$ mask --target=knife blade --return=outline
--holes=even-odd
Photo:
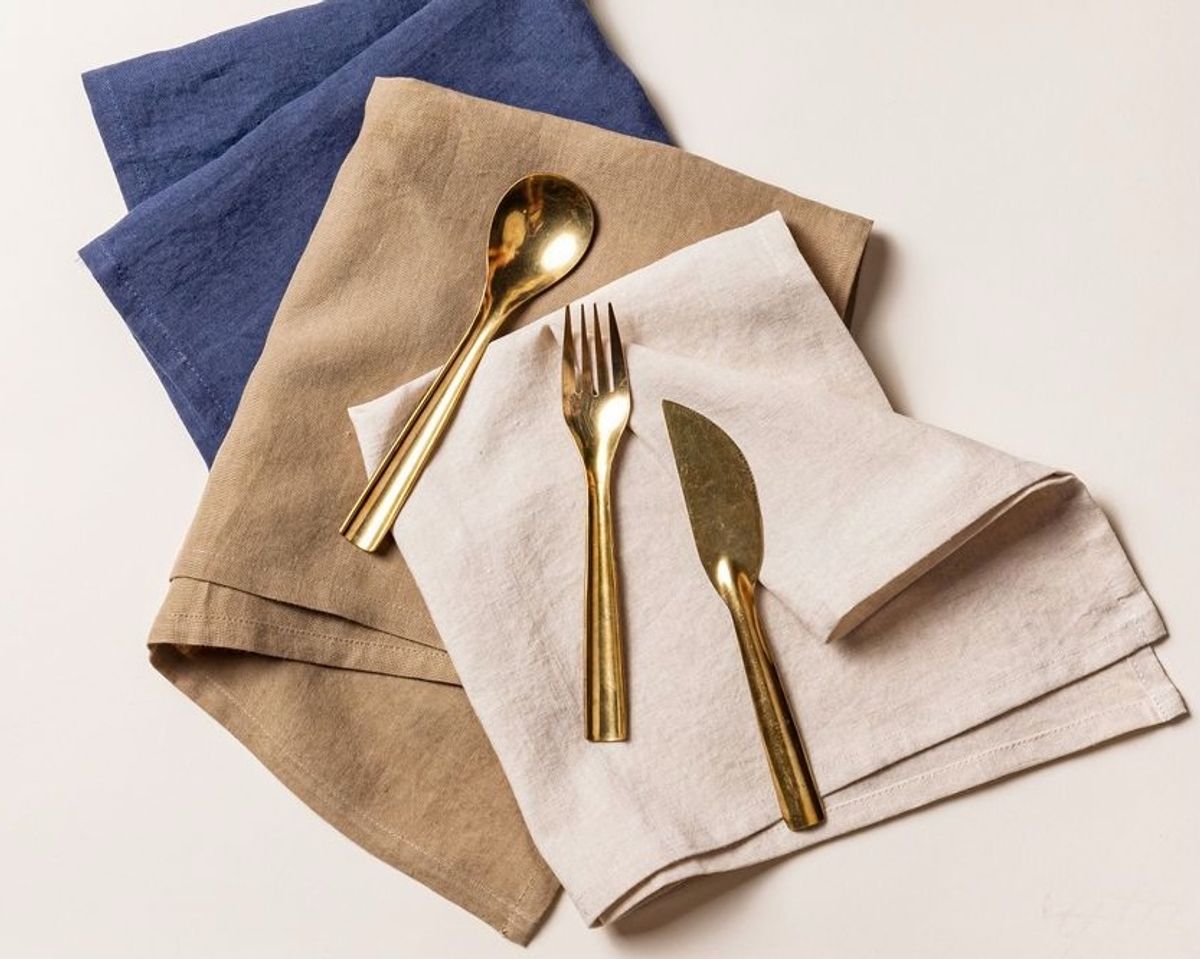
[[[762,517],[752,472],[739,447],[720,427],[696,411],[669,400],[663,400],[663,410],[695,545],[707,577],[730,611],[780,811],[787,828],[797,831],[812,828],[824,821],[824,809],[799,732],[757,614],[756,590],[764,552]]]

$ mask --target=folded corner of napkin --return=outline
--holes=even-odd
[[[1079,526],[1079,542],[1089,555],[1081,558],[1093,579],[1098,601],[1123,603],[1142,620],[1147,642],[1165,636],[1165,626],[1116,538],[1108,520],[1078,476],[1010,458],[1007,471],[993,471],[984,464],[963,474],[954,489],[932,489],[917,513],[895,526],[896,538],[890,561],[864,564],[856,592],[862,597],[853,602],[854,590],[844,594],[841,606],[827,608],[825,641],[843,640],[921,579],[962,561],[962,550],[977,537],[987,532],[996,551],[1020,549],[1025,536],[1056,524]],[[1099,583],[1095,581],[1098,571],[1104,572]]]
[[[827,643],[843,638],[915,582],[944,564],[953,562],[957,552],[975,536],[996,523],[1018,528],[1036,521],[1041,503],[1050,498],[1064,499],[1082,490],[1082,484],[1072,475],[1013,458],[942,431],[932,431],[974,448],[977,455],[961,458],[954,469],[938,470],[935,442],[926,447],[925,476],[895,477],[897,486],[912,481],[920,495],[897,498],[897,508],[870,543],[856,545],[863,560],[841,567],[852,576],[835,605],[826,604],[827,619],[820,627]]]

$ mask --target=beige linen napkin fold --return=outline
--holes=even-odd
[[[561,418],[559,318],[554,315],[492,346],[455,421],[396,526],[395,534],[542,853],[588,922],[608,922],[666,886],[697,874],[759,862],[1125,732],[1166,721],[1185,707],[1147,645],[1165,635],[1163,625],[1104,517],[1078,480],[894,413],[778,214],[701,242],[596,291],[589,299],[614,302],[627,346],[634,410],[617,466],[615,499],[631,696],[629,743],[600,746],[583,741],[581,692],[584,485],[578,454]],[[829,824],[807,834],[790,833],[780,821],[728,615],[697,561],[661,411],[667,397],[711,415],[740,444],[754,474],[763,512],[766,544],[759,606],[829,808]],[[426,376],[352,412],[369,469],[423,391]]]
[[[578,180],[594,200],[600,224],[593,247],[575,273],[532,305],[530,318],[714,232],[739,226],[777,208],[839,311],[846,309],[870,222],[789,194],[675,149],[476,99],[411,80],[378,80],[367,104],[364,126],[289,287],[175,566],[170,591],[150,636],[153,663],[242,741],[305,802],[352,839],[521,942],[528,940],[553,900],[558,885],[531,841],[496,758],[460,687],[404,560],[395,550],[368,557],[340,538],[336,528],[362,486],[361,459],[345,410],[435,366],[448,354],[476,309],[483,271],[483,249],[493,205],[513,181],[532,170],[555,170]]]

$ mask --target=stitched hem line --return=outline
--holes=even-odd
[[[459,687],[461,683],[448,657],[418,647],[407,653],[407,647],[390,644],[375,646],[371,641],[294,629],[267,621],[213,615],[180,613],[160,615],[147,642],[151,648],[161,645],[235,651],[335,668],[424,681]],[[220,637],[212,638],[213,631]]]
[[[874,741],[898,744],[897,749],[909,751],[892,762],[897,762],[909,755],[913,755],[988,722],[1008,711],[1049,692],[1062,688],[1088,675],[1108,667],[1122,659],[1129,659],[1166,635],[1156,611],[1150,609],[1121,624],[1095,640],[1089,649],[1069,651],[1046,659],[1018,665],[1009,671],[995,676],[987,686],[977,691],[977,696],[993,701],[997,691],[1007,689],[1031,677],[1038,677],[1067,663],[1079,667],[1073,675],[1055,673],[1050,686],[1043,688],[1034,685],[1025,701],[1005,704],[969,726],[941,739],[922,745],[914,745],[904,740],[901,733]],[[860,775],[831,791],[836,792],[879,770]],[[1129,644],[1120,642],[1128,636]]]
[[[1181,700],[1165,714],[1159,712],[1147,692],[1139,698],[1108,706],[1040,731],[988,747],[859,796],[837,801],[835,792],[828,794],[827,809],[831,812],[878,801],[882,797],[904,792],[923,783],[945,781],[945,785],[931,794],[919,791],[917,800],[904,807],[887,807],[867,820],[853,820],[841,830],[812,844],[795,847],[772,847],[764,854],[747,861],[712,869],[703,868],[703,858],[740,845],[764,831],[751,832],[732,843],[684,856],[661,867],[660,872],[693,859],[697,867],[690,876],[678,878],[660,889],[652,888],[657,873],[651,873],[603,909],[584,911],[590,923],[595,925],[617,920],[665,891],[694,876],[729,871],[799,853],[894,818],[921,807],[1006,778],[1017,773],[1050,763],[1079,751],[1136,731],[1150,729],[1187,713]],[[1054,752],[1020,759],[1004,768],[991,770],[984,779],[964,781],[959,771],[981,766],[986,770],[986,760],[1046,740],[1053,740],[1074,730],[1089,727],[1087,742],[1067,736],[1053,748]],[[1128,721],[1115,721],[1111,718],[1123,713],[1131,714]],[[777,820],[767,828],[774,828],[780,824]],[[1164,673],[1163,682],[1170,684]]]
[[[1152,705],[1161,723],[1169,719],[1168,712],[1158,698],[1156,688],[1151,686],[1136,662],[1136,657],[1130,656],[1126,661],[1146,696]]]
[[[295,588],[288,590],[278,589],[261,581],[262,570],[251,567],[213,551],[192,547],[178,557],[171,575],[172,580],[182,578],[205,582],[305,609],[311,609],[337,616],[371,629],[386,633],[435,650],[439,648],[405,636],[402,627],[385,627],[366,622],[364,618],[330,606],[338,600],[346,601],[357,610],[364,605],[365,595],[344,589],[326,588],[322,590],[323,597],[330,601],[327,606],[317,607],[311,595],[301,600]],[[397,619],[406,622],[412,618],[411,608],[397,603],[371,600],[371,606],[396,615]]]
[[[1107,658],[1114,650],[1104,650],[1105,662],[1098,666],[1090,664],[1072,676],[1056,683],[1052,689],[1035,692],[1002,710],[937,741],[918,748],[909,749],[902,755],[883,765],[823,792],[824,797],[831,800],[840,793],[852,788],[855,783],[882,772],[896,763],[917,755],[942,743],[948,742],[998,719],[1011,710],[1036,700],[1047,693],[1064,688],[1094,673],[1099,669],[1109,668],[1124,658],[1134,657],[1149,646],[1140,645],[1130,651]],[[656,862],[646,858],[639,864],[632,865],[622,873],[628,877],[642,877],[632,880],[622,880],[626,889],[634,889],[653,878],[654,875],[671,865],[690,859],[709,855],[718,850],[735,847],[750,837],[771,828],[779,822],[777,813],[773,813],[771,818],[762,822],[758,828],[733,837],[723,837],[707,848],[702,849],[674,847]],[[624,899],[623,895],[614,900],[606,896],[590,896],[590,905],[580,904],[581,911],[591,923],[611,912],[615,902]],[[920,775],[929,778],[943,775],[949,770],[975,762],[998,747],[990,748]],[[1090,715],[1042,732],[1046,735],[1095,720],[1095,716]],[[1161,715],[1148,696],[1139,702],[1157,717]],[[1115,707],[1106,707],[1096,715],[1102,715]],[[1178,714],[1179,709],[1168,714],[1167,718]],[[895,788],[896,783],[879,791]],[[920,781],[914,777],[913,782]],[[1160,723],[1166,720],[1159,718]],[[604,902],[605,897],[611,900]]]
[[[406,658],[413,658],[444,666],[449,665],[449,654],[440,653],[422,644],[403,645],[382,640],[362,639],[303,629],[266,620],[236,616],[201,614],[173,613],[166,616],[167,620],[201,623],[225,623],[261,627],[291,635],[332,641],[337,643],[362,647],[381,653],[390,653]],[[202,643],[206,646],[220,646],[221,644]]]
[[[986,749],[920,774],[912,776],[877,790],[839,802],[830,803],[827,807],[831,810],[847,808],[914,785],[944,776],[947,772],[981,763],[985,759],[1093,722],[1100,718],[1118,712],[1143,707],[1151,700],[1146,696],[1090,713],[1082,717],[1018,739]],[[1155,706],[1157,723],[1166,721]]]

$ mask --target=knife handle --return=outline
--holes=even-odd
[[[783,820],[790,830],[799,831],[815,827],[825,820],[824,809],[803,744],[764,636],[756,608],[754,580],[739,572],[732,576],[724,589],[733,620],[758,722]]]
[[[609,470],[588,471],[587,580],[585,606],[585,729],[587,741],[595,742],[618,742],[628,739],[628,707],[615,552]]]

